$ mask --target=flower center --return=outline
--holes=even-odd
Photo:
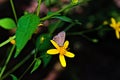
[[[61,48],[60,46],[59,52],[60,50],[60,54],[65,54],[66,52],[66,50],[63,45]]]

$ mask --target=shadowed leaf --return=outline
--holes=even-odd
[[[36,59],[35,63],[32,70],[31,69],[31,73],[35,71],[37,68],[38,70],[39,65],[40,67],[41,61],[40,59]]]

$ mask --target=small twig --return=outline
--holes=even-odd
[[[8,56],[4,65],[1,70],[0,74],[0,78],[1,78],[5,70],[10,59],[15,48],[15,46],[14,44]]]
[[[38,3],[37,12],[37,16],[39,16],[40,10],[40,8],[41,0],[39,0]]]
[[[4,79],[10,74],[16,70],[28,60],[35,52],[35,50],[34,50],[20,62],[11,69],[5,74],[3,76],[0,80],[3,80]]]
[[[65,10],[73,6],[74,5],[69,4],[71,5],[68,5],[65,7],[56,12],[55,12],[52,14],[47,16],[40,19],[42,21],[46,20],[54,16],[55,15],[56,15]]]
[[[35,61],[35,58],[30,65],[28,67],[19,78],[18,80],[21,80],[28,70],[31,68]]]
[[[1,47],[5,45],[11,41],[12,40],[16,38],[16,36],[15,35],[11,37],[7,40],[1,43],[0,42],[0,47]]]
[[[10,0],[10,2],[12,9],[15,19],[15,20],[17,24],[17,17],[15,9],[13,2],[13,0]]]

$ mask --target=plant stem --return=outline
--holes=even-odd
[[[67,35],[81,35],[85,33],[91,32],[101,29],[98,27],[93,29],[92,29],[79,32],[77,32],[67,33]]]
[[[64,30],[65,32],[75,25],[75,23],[70,24],[68,27],[67,26]]]
[[[96,28],[87,30],[79,32],[77,32],[67,33],[67,35],[82,35],[82,34],[91,32],[99,30],[104,26],[99,26]],[[108,29],[102,29],[105,30],[113,30],[110,28],[106,28]]]
[[[14,36],[11,37],[7,40],[1,43],[0,46],[1,47],[5,45],[11,41],[12,40],[16,38],[15,34]]]
[[[42,18],[39,20],[43,21],[48,19],[55,15],[56,15],[68,8],[72,7],[74,5],[69,4],[71,5],[68,5],[65,7],[56,12],[55,12],[52,14]]]
[[[35,50],[34,50],[20,62],[11,69],[5,74],[3,76],[0,80],[1,80],[5,79],[8,75],[16,70],[28,60],[35,52]]]
[[[37,13],[37,17],[38,15],[39,17],[40,9],[41,0],[39,0],[38,3]]]
[[[16,22],[17,24],[17,17],[15,9],[13,2],[13,0],[10,0],[10,2],[12,9],[14,16]]]
[[[0,78],[1,78],[5,70],[10,59],[15,48],[15,46],[14,44],[9,54],[3,67],[0,73]]]
[[[21,80],[22,78],[29,69],[31,68],[35,61],[35,58],[25,71],[19,78],[18,80]]]

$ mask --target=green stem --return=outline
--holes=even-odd
[[[1,43],[0,46],[1,47],[5,45],[11,41],[12,40],[16,38],[15,34],[14,36],[11,37],[7,40]]]
[[[20,62],[15,66],[11,69],[5,74],[3,76],[0,80],[3,80],[4,79],[10,74],[16,70],[28,60],[35,52],[35,51],[34,49],[31,53]]]
[[[25,71],[19,78],[18,80],[21,80],[22,78],[30,68],[31,68],[35,61],[35,58]]]
[[[10,2],[12,9],[15,19],[15,20],[17,24],[17,17],[15,9],[13,2],[13,0],[10,0]]]
[[[14,44],[10,52],[4,65],[0,73],[0,78],[1,78],[5,70],[10,59],[15,48],[15,46]]]
[[[47,16],[40,19],[42,21],[46,20],[54,16],[55,15],[56,15],[68,8],[72,7],[74,5],[69,4],[71,5],[68,5],[60,10],[56,12],[55,12],[52,14]]]
[[[85,35],[83,34],[85,33],[92,32],[100,29],[101,27],[100,25],[99,27],[89,30],[78,32],[67,33],[67,35],[80,35],[90,41],[95,43],[98,42],[97,39],[92,39],[88,37]],[[96,41],[95,42],[95,40],[96,40]]]
[[[97,28],[92,29],[79,32],[77,32],[67,33],[67,35],[81,35],[85,33],[91,32],[101,29],[99,27]]]
[[[93,42],[93,39],[92,39],[85,35],[81,34],[81,36],[89,41]]]
[[[96,43],[98,41],[94,41],[98,39],[92,39],[82,33],[86,33],[84,32],[76,32],[74,33],[67,33],[67,35],[80,35],[89,41]]]
[[[65,32],[75,25],[75,23],[70,24],[68,27],[67,26],[64,30]]]
[[[39,17],[40,9],[41,0],[39,0],[38,3],[37,13],[37,17],[38,15]]]

